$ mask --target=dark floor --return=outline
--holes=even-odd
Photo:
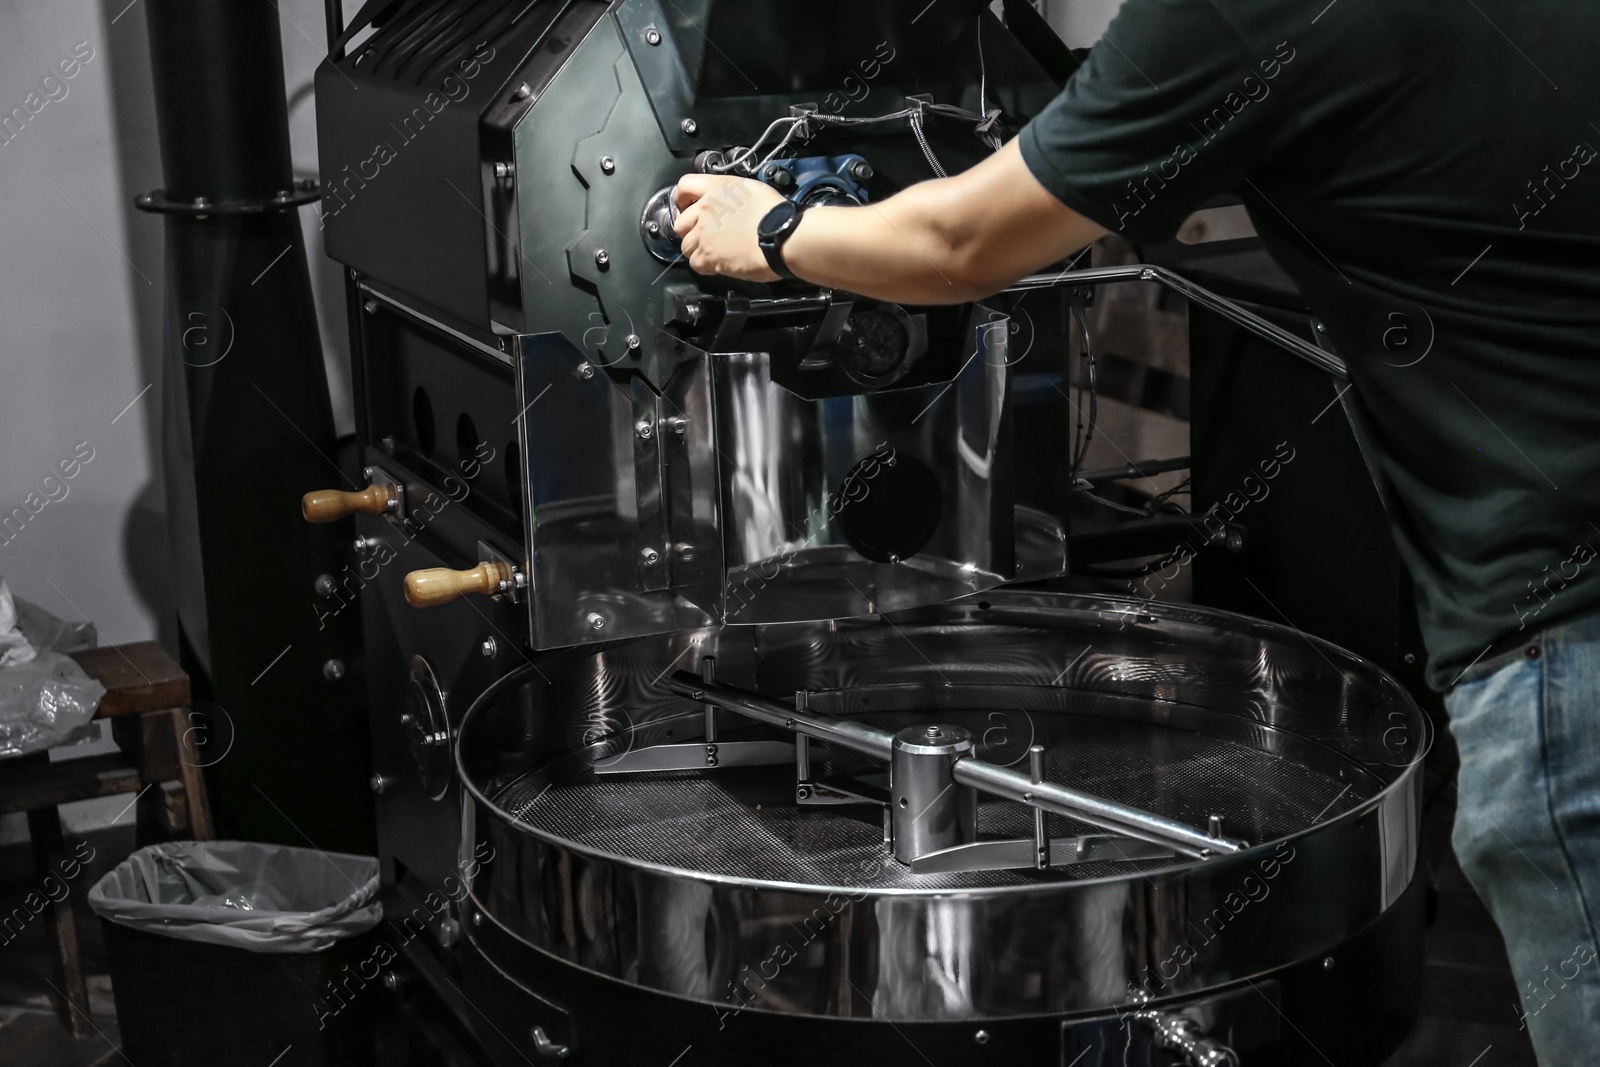
[[[1437,920],[1426,936],[1427,966],[1424,1011],[1415,1032],[1385,1067],[1535,1067],[1534,1055],[1512,1009],[1517,999],[1499,934],[1446,847],[1433,867],[1440,894]],[[93,1029],[81,1040],[72,1042],[51,1009],[46,977],[50,973],[42,922],[37,922],[16,941],[0,947],[0,1063],[7,1067],[96,1067],[103,1064],[128,1065],[117,1049],[118,1036],[98,919],[81,909],[79,926],[90,982]],[[0,887],[0,903],[9,902],[20,891]]]

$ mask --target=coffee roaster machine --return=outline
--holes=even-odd
[[[904,307],[799,285],[753,285],[693,275],[674,245],[670,188],[691,170],[749,175],[805,202],[865,203],[983,157],[1053,97],[1072,60],[1026,3],[861,3],[740,0],[372,0],[336,36],[316,81],[326,249],[346,270],[364,485],[308,492],[307,519],[355,522],[345,590],[361,604],[369,692],[394,1010],[385,1053],[395,1063],[1172,1064],[1380,1063],[1415,1019],[1421,971],[1417,793],[1427,724],[1403,689],[1369,663],[1292,629],[1193,607],[1044,590],[1069,567],[1063,511],[1037,490],[1067,455],[1020,453],[1021,424],[1066,426],[1069,406],[1021,412],[1013,387],[1067,338],[1017,331],[1013,302],[1032,290],[1069,307],[1122,280],[1160,281],[1335,375],[1338,360],[1157,267],[1061,269],[975,306]]]

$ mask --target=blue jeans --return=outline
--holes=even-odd
[[[1458,807],[1452,841],[1462,867],[1503,933],[1521,999],[1520,1008],[1512,1005],[1531,1035],[1541,1066],[1562,1067],[1600,1063],[1600,821],[1600,615],[1590,615],[1537,633],[1510,662],[1454,688],[1445,699],[1461,756]]]

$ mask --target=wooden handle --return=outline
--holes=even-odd
[[[356,513],[382,515],[391,508],[391,490],[383,485],[375,484],[364,490],[351,492],[335,490],[320,490],[305,494],[302,500],[303,517],[310,523],[329,523]]]
[[[436,606],[450,602],[467,593],[493,595],[500,592],[501,583],[512,579],[512,571],[508,564],[485,562],[472,569],[458,570],[443,568],[427,569],[410,572],[404,580],[404,594],[409,604],[416,608]]]

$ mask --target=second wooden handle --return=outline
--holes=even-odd
[[[302,499],[302,510],[305,520],[314,523],[329,523],[356,513],[382,514],[389,510],[391,501],[390,489],[383,485],[375,484],[364,490],[349,492],[337,490],[322,490],[306,493]]]
[[[450,602],[465,594],[493,595],[499,592],[501,583],[511,579],[510,567],[500,563],[486,562],[467,570],[441,568],[427,569],[410,572],[404,581],[404,593],[409,605],[418,608],[436,606]]]

